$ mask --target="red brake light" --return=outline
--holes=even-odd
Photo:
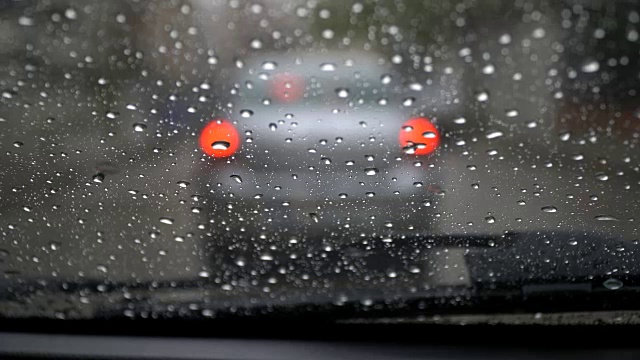
[[[240,137],[234,125],[229,121],[222,119],[215,119],[208,123],[202,130],[199,137],[199,144],[204,153],[215,158],[226,157],[233,155],[238,149],[240,145]]]
[[[421,155],[427,155],[436,150],[440,142],[440,135],[436,127],[426,118],[421,117],[411,119],[403,124],[399,134],[399,142],[403,150],[406,154]]]
[[[301,99],[304,93],[305,87],[305,82],[303,77],[295,74],[287,73],[280,73],[278,74],[274,74],[272,79],[271,96],[279,102],[295,102]]]

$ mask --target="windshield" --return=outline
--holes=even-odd
[[[455,309],[468,313],[511,312],[534,299],[543,299],[526,311],[589,311],[639,308],[632,300],[639,282],[640,146],[640,52],[638,3],[631,1],[289,1],[25,1],[0,3],[0,187],[0,316],[49,318],[188,317],[253,316],[283,312],[340,314],[345,317],[413,315],[434,319]]]

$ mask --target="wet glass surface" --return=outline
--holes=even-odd
[[[565,1],[455,2],[381,1],[209,1],[125,2],[0,2],[0,187],[0,314],[7,317],[22,316],[72,318],[176,313],[212,317],[221,312],[272,305],[353,304],[363,309],[392,300],[430,298],[465,305],[479,293],[509,285],[519,289],[554,284],[585,286],[589,291],[619,291],[635,283],[638,275],[639,165],[640,18],[637,2]]]

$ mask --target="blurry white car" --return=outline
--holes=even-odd
[[[269,54],[245,61],[232,77],[237,86],[237,97],[232,118],[241,136],[242,145],[233,159],[211,159],[203,171],[212,171],[219,182],[213,196],[228,206],[229,211],[246,214],[253,212],[251,224],[275,221],[283,221],[330,230],[336,227],[349,227],[349,223],[364,224],[389,231],[396,227],[400,229],[428,228],[428,214],[432,204],[442,192],[440,175],[429,167],[437,160],[438,150],[426,156],[418,156],[404,148],[398,139],[405,123],[415,117],[413,104],[416,100],[399,82],[401,75],[396,73],[376,55],[364,52]],[[431,90],[440,98],[440,89],[435,87]]]

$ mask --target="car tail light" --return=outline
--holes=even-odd
[[[271,86],[271,96],[279,102],[284,103],[296,102],[302,98],[305,88],[305,82],[303,77],[292,73],[279,73],[273,75]]]
[[[215,158],[229,157],[237,151],[240,145],[240,137],[234,125],[227,120],[221,119],[214,119],[207,124],[202,130],[199,137],[199,144],[204,153]]]
[[[403,124],[399,134],[399,142],[405,154],[418,155],[428,155],[435,151],[439,145],[440,141],[440,135],[436,127],[432,124],[428,118],[421,117],[411,119]]]

